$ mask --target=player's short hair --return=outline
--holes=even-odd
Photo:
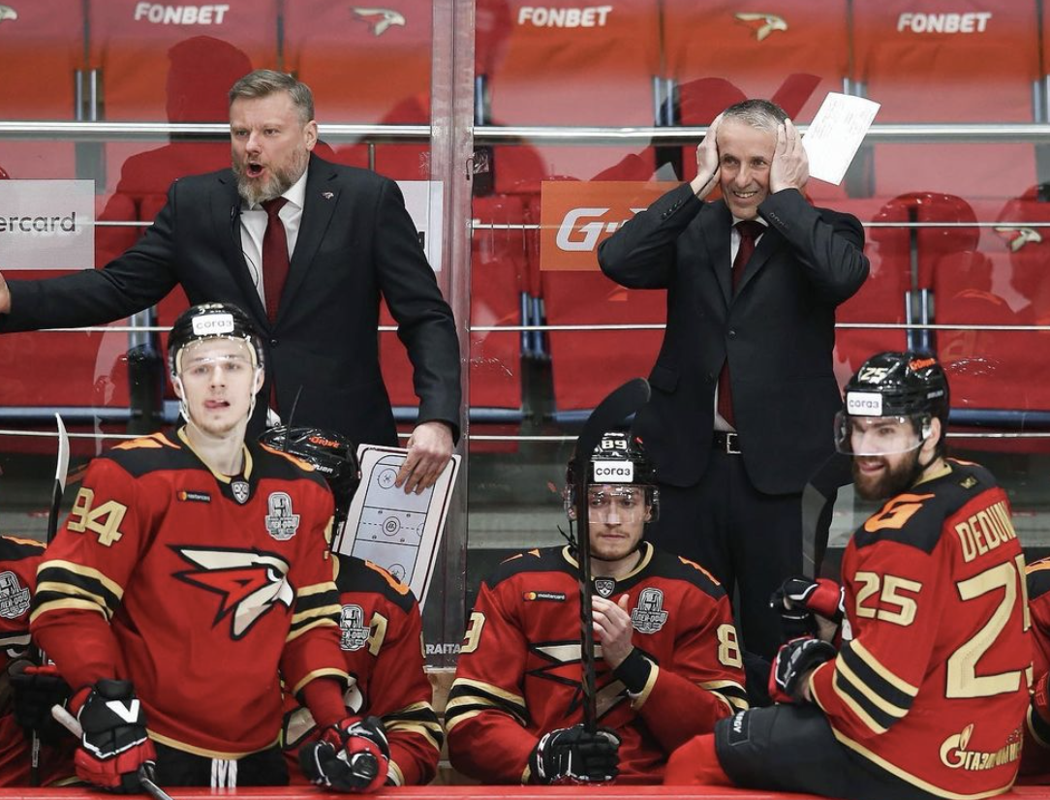
[[[288,74],[268,69],[258,69],[246,75],[233,84],[228,94],[230,107],[238,99],[253,99],[267,97],[278,92],[287,92],[297,109],[301,123],[305,125],[315,118],[314,100],[310,87]]]
[[[727,108],[723,113],[723,121],[730,120],[741,121],[754,128],[776,134],[779,125],[784,123],[788,117],[785,111],[778,105],[768,100],[762,99],[749,99],[737,103]]]

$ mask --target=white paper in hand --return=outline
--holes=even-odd
[[[858,149],[880,108],[880,104],[867,99],[838,93],[828,93],[802,140],[808,156],[810,177],[834,184],[840,184]]]

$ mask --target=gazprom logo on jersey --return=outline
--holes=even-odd
[[[219,314],[206,314],[192,318],[192,328],[194,336],[212,336],[216,335],[229,334],[234,332],[234,321],[232,315],[227,313]]]
[[[624,461],[609,461],[593,462],[593,482],[598,483],[634,483],[634,465],[632,461]]]
[[[0,180],[0,262],[5,270],[18,269],[88,269],[94,267],[94,190],[92,181],[64,181]]]
[[[883,416],[882,409],[883,409],[882,396],[880,393],[868,392],[848,392],[846,395],[846,401],[847,413],[851,415],[864,416]]]

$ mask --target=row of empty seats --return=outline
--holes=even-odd
[[[476,73],[487,81],[491,119],[497,123],[628,125],[670,122],[705,124],[734,97],[779,95],[801,120],[810,119],[825,91],[849,85],[882,101],[884,121],[1026,121],[1044,112],[1033,105],[1033,85],[1048,73],[1049,48],[1040,47],[1050,23],[1036,0],[987,0],[962,4],[936,0],[887,0],[877,3],[842,0],[769,0],[753,10],[730,0],[614,0],[591,6],[552,0],[476,0]],[[0,68],[8,78],[0,89],[0,110],[7,119],[70,119],[76,117],[75,75],[84,73],[87,101],[96,90],[98,117],[115,120],[223,121],[226,113],[220,96],[213,109],[186,117],[168,95],[171,80],[210,84],[215,66],[275,67],[294,72],[314,88],[323,120],[366,122],[427,122],[433,10],[430,0],[385,0],[381,8],[330,0],[228,0],[216,4],[131,0],[9,0],[0,21]],[[666,86],[655,79],[671,80],[683,92],[676,120],[659,109]],[[195,51],[179,64],[180,46]]]

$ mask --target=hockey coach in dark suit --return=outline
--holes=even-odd
[[[266,343],[267,374],[250,430],[261,430],[268,403],[286,420],[298,395],[294,423],[336,429],[356,442],[397,445],[396,431],[389,398],[380,373],[377,332],[380,294],[386,299],[412,363],[420,411],[401,478],[411,490],[431,484],[447,461],[458,433],[461,398],[459,352],[453,316],[438,287],[397,184],[375,173],[327,163],[311,153],[318,140],[311,89],[288,75],[260,69],[239,80],[230,91],[232,169],[178,180],[169,188],[167,203],[141,241],[103,268],[43,281],[0,281],[0,332],[100,324],[125,317],[157,303],[180,283],[192,304],[212,301],[232,303],[246,309]]]
[[[667,288],[667,329],[650,379],[654,395],[637,417],[635,428],[655,459],[661,491],[662,514],[652,538],[659,547],[697,561],[714,573],[731,597],[738,582],[742,634],[747,649],[770,657],[779,643],[778,619],[769,609],[770,594],[801,567],[801,493],[807,481],[833,451],[833,420],[841,401],[833,370],[835,308],[858,290],[869,273],[862,227],[855,217],[811,206],[800,192],[808,179],[808,161],[798,133],[781,108],[765,100],[748,100],[729,108],[713,122],[697,151],[698,177],[662,196],[602,244],[598,256],[605,275],[630,288]],[[723,198],[704,202],[717,186]]]

